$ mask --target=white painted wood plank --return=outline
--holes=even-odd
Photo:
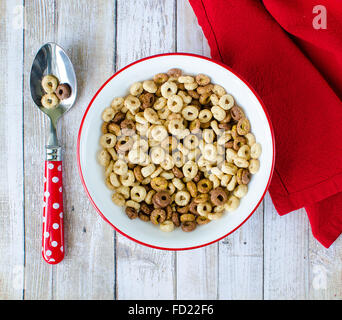
[[[102,0],[97,2],[81,0],[76,1],[58,0],[56,8],[58,17],[56,21],[57,28],[56,41],[65,48],[75,67],[78,83],[78,91],[79,95],[76,103],[73,107],[63,118],[60,124],[60,142],[64,149],[64,204],[65,212],[66,256],[63,262],[56,267],[53,279],[53,294],[55,299],[111,299],[115,298],[114,284],[115,280],[114,241],[114,230],[99,216],[91,205],[84,191],[79,178],[76,157],[76,144],[78,132],[78,128],[85,110],[92,97],[98,89],[114,71],[115,1]]]
[[[22,77],[23,55],[23,10],[22,1],[0,1],[0,72],[2,76],[0,82],[0,137],[1,141],[0,148],[0,164],[1,168],[0,185],[0,300],[9,299],[22,299],[24,284],[24,233],[23,190],[23,130]]]
[[[177,299],[216,299],[218,291],[218,244],[216,243],[207,247],[189,251],[177,252]],[[207,56],[210,56],[209,47],[190,5],[187,1],[177,1],[177,52],[189,52]]]
[[[175,39],[174,34],[175,28],[174,13],[174,1],[156,1],[152,0],[134,1],[129,1],[119,0],[117,3],[117,67],[121,68],[134,60],[154,54],[165,52],[170,52],[175,50]],[[138,245],[117,233],[117,285],[116,287],[118,299],[173,299],[175,296],[174,259],[175,253],[153,249]]]
[[[279,216],[276,211],[272,203],[271,198],[267,194],[265,202],[264,231],[264,299],[268,300],[275,299],[283,299],[287,300],[298,299],[308,299],[308,242],[309,230],[308,221],[305,210],[303,209],[290,213],[284,216]]]
[[[238,300],[252,299],[253,300],[263,300],[263,212],[263,202],[247,222],[232,234],[219,242],[219,299]]]
[[[34,104],[31,98],[29,84],[29,76],[32,62],[37,51],[42,44],[49,41],[55,41],[55,21],[56,15],[55,10],[54,1],[35,1],[25,1],[25,30],[24,85],[24,161],[25,183],[25,292],[24,299],[52,299],[52,273],[53,267],[43,262],[41,251],[42,221],[43,187],[43,183],[45,152],[45,139],[48,128],[48,123],[45,116]]]
[[[309,241],[309,270],[310,268],[309,277],[309,299],[328,300],[342,300],[342,238],[340,237],[327,249],[324,247],[310,234]]]

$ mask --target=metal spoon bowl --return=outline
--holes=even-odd
[[[43,45],[38,51],[34,59],[31,70],[30,79],[30,86],[32,99],[41,111],[48,115],[51,121],[51,133],[48,141],[48,145],[54,146],[58,145],[56,134],[56,128],[58,119],[73,106],[77,96],[77,81],[73,66],[69,58],[63,49],[55,43],[50,42]],[[41,103],[41,97],[45,94],[42,87],[41,82],[43,78],[46,74],[51,74],[55,76],[59,79],[59,83],[68,83],[71,89],[71,94],[69,98],[61,101],[57,107],[53,109],[44,108]]]
[[[72,107],[76,99],[77,93],[77,84],[76,77],[72,63],[63,49],[54,43],[47,43],[40,48],[33,61],[30,77],[30,86],[32,99],[39,109],[49,117],[50,121],[50,131],[46,151],[44,191],[43,228],[42,255],[45,261],[50,264],[57,264],[63,260],[65,251],[64,238],[63,203],[62,170],[62,149],[58,142],[56,131],[57,123],[60,117]],[[50,74],[57,77],[60,83],[65,83],[69,85],[71,89],[71,94],[69,98],[62,100],[56,108],[50,109],[42,107],[41,98],[45,93],[42,87],[41,82],[44,76]]]

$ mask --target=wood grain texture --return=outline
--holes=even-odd
[[[280,217],[275,210],[268,193],[265,200],[264,235],[264,299],[281,299],[288,300],[299,299],[308,299],[308,294],[308,221],[304,209],[296,211],[284,216]]]
[[[158,53],[178,51],[210,56],[210,50],[187,0],[97,0],[13,0],[0,2],[0,71],[3,76],[0,80],[0,167],[0,299],[221,299],[342,299],[342,237],[327,250],[313,238],[304,209],[279,217],[268,194],[252,217],[238,230],[218,243],[200,249],[175,253],[151,249],[137,244],[114,232],[112,228],[100,218],[91,205],[82,188],[76,167],[76,144],[78,129],[83,113],[95,92],[114,71],[137,59]],[[49,41],[55,41],[65,49],[74,64],[78,82],[79,95],[75,106],[63,118],[58,128],[60,142],[64,148],[64,195],[66,238],[66,256],[63,262],[55,266],[47,265],[41,258],[41,231],[43,192],[43,170],[48,121],[32,102],[29,85],[29,75],[33,58],[41,45]]]
[[[23,54],[23,35],[22,28],[24,15],[22,1],[0,1],[0,72],[1,76],[0,85],[0,160],[1,173],[0,180],[0,299],[22,299],[23,295],[24,267],[24,223],[23,218],[24,214],[23,201],[23,144],[22,139],[23,131],[22,76]]]
[[[158,53],[171,52],[175,50],[175,10],[174,1],[161,1],[145,0],[136,2],[120,0],[117,4],[117,68],[119,69],[123,67],[134,60]],[[117,275],[116,290],[118,299],[171,299],[175,298],[175,277],[174,260],[175,254],[172,252],[162,251],[145,247],[137,244],[117,233]]]

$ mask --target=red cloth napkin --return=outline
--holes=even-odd
[[[327,12],[327,29],[314,29],[313,20],[320,12],[312,13],[318,2],[311,0],[294,0],[290,1],[276,0],[189,0],[210,45],[212,58],[221,61],[235,70],[251,84],[261,97],[266,106],[274,127],[276,146],[276,157],[275,170],[269,190],[273,202],[280,216],[304,206],[309,218],[313,234],[317,240],[328,248],[342,232],[342,47],[342,6],[339,0],[320,0],[319,4],[324,5]]]

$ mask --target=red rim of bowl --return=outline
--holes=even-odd
[[[129,64],[116,72],[104,83],[96,93],[90,102],[85,112],[80,125],[77,142],[77,161],[78,169],[82,184],[89,199],[99,215],[118,232],[131,240],[135,241],[135,242],[148,247],[156,249],[173,251],[190,250],[200,248],[217,242],[231,234],[238,229],[253,215],[265,196],[271,181],[274,169],[275,159],[275,142],[274,133],[270,118],[264,104],[259,96],[247,81],[229,67],[222,63],[200,55],[188,53],[164,53],[146,57]],[[181,248],[168,248],[155,246],[138,240],[124,233],[111,223],[98,208],[92,198],[88,190],[83,177],[80,160],[80,141],[83,124],[89,110],[97,96],[107,84],[110,81],[120,73],[126,69],[134,65],[143,61],[163,56],[169,56],[171,55],[190,56],[210,61],[228,70],[241,80],[253,93],[262,107],[267,119],[271,133],[272,139],[272,149],[273,153],[272,158],[272,165],[270,174],[264,193],[255,207],[245,220],[240,223],[237,227],[225,235],[213,241],[203,244],[197,246]]]

